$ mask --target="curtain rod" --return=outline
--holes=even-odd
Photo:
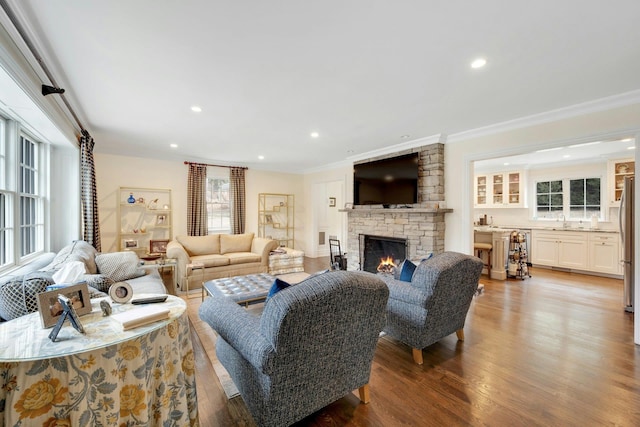
[[[0,4],[18,33],[23,40],[49,80],[52,86],[59,87],[45,63],[32,42],[27,35],[23,27],[11,9],[6,0],[0,0]],[[59,94],[64,104],[80,128],[83,134],[88,133],[80,121],[75,112],[63,94]]]
[[[187,165],[209,166],[215,167],[232,168],[245,169],[246,171],[249,167],[235,166],[221,165],[202,163],[184,161],[184,164]]]

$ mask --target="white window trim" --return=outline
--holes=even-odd
[[[577,173],[565,175],[550,175],[542,179],[532,180],[532,186],[529,191],[532,196],[530,214],[532,220],[544,222],[557,222],[558,218],[541,218],[537,216],[537,182],[562,181],[563,189],[563,208],[562,215],[564,215],[566,222],[572,222],[589,221],[591,218],[575,219],[570,219],[570,200],[569,193],[571,180],[579,179],[600,178],[600,214],[599,221],[604,222],[608,221],[608,217],[607,192],[607,185],[606,177],[601,174],[596,174],[589,176]]]

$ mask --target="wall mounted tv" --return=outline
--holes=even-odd
[[[413,204],[418,202],[418,186],[419,152],[411,154],[354,165],[354,205],[360,205],[381,204],[385,205],[392,204]]]

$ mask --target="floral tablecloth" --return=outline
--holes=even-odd
[[[31,323],[37,322],[37,328],[15,328],[8,326],[11,322],[0,325],[0,426],[157,426],[192,426],[198,424],[194,360],[185,302],[176,297],[170,297],[166,303],[171,309],[170,319],[124,332],[110,318],[102,318],[95,308],[93,313],[80,318],[88,333],[81,335],[66,325],[61,332],[62,342],[52,343],[46,337],[51,329],[41,330],[37,313],[32,313]],[[66,355],[58,357],[48,355],[40,359],[36,353],[48,354],[52,344],[60,344],[59,350]],[[22,361],[17,356],[13,361],[7,345],[19,348],[30,360]],[[130,309],[130,305],[114,306],[114,312]],[[91,350],[81,351],[78,347],[83,345]],[[24,315],[21,322],[29,322]]]

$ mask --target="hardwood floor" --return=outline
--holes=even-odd
[[[370,379],[371,402],[364,406],[353,393],[295,424],[299,426],[445,426],[468,425],[513,426],[586,426],[601,425],[640,426],[640,347],[633,344],[633,315],[622,310],[622,282],[618,280],[531,268],[532,277],[525,280],[494,281],[483,275],[484,293],[474,298],[466,321],[464,342],[458,342],[455,333],[424,350],[424,366],[414,365],[409,347],[388,337],[381,338],[376,351]],[[192,332],[195,351],[200,420],[202,426],[254,425],[241,400],[229,404],[197,335]],[[328,267],[328,260],[306,258],[305,271],[314,272]]]

